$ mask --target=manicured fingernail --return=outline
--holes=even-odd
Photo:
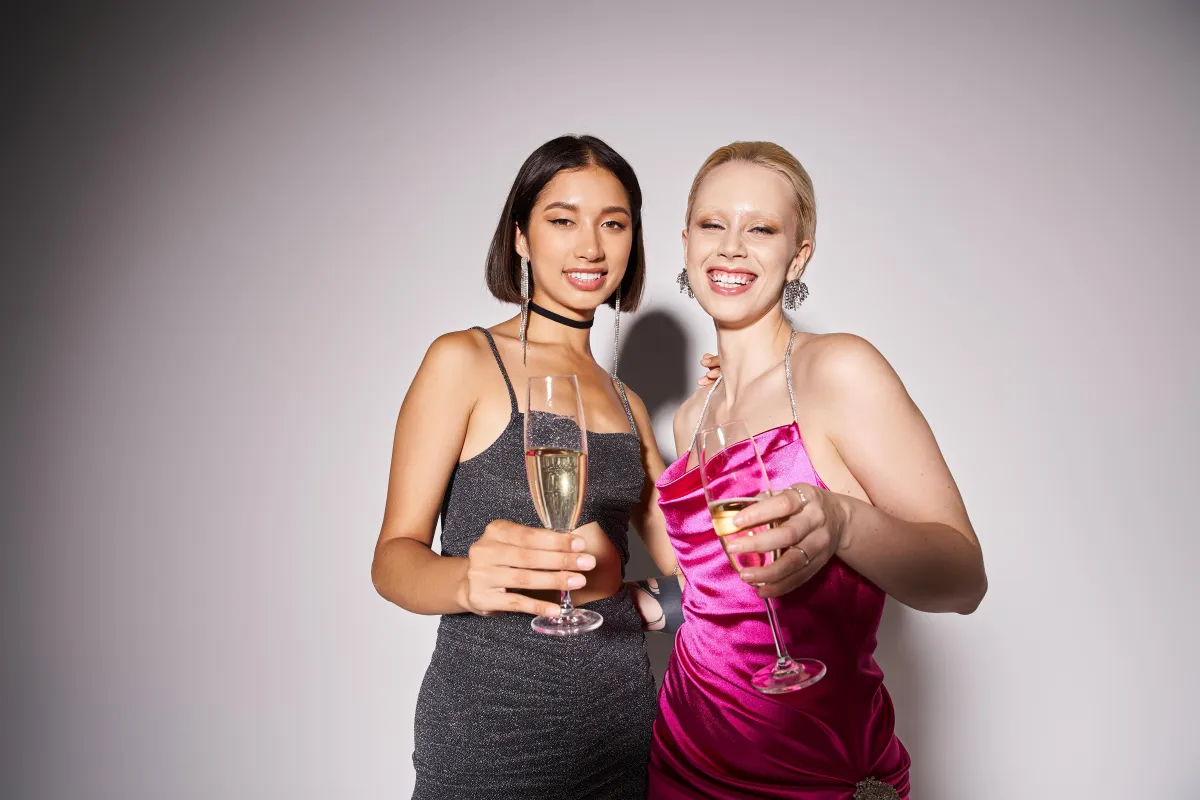
[[[580,538],[572,538],[571,545],[571,549],[576,552],[581,551],[586,547],[585,542]]]
[[[747,520],[744,516],[739,514],[734,517],[731,523],[738,528],[741,528],[745,526],[747,522]]]
[[[726,548],[726,552],[729,554],[738,554],[744,551],[741,545],[737,543],[730,543]]]
[[[573,576],[567,581],[568,588],[573,589],[581,588],[585,583],[584,577],[580,576]]]
[[[595,567],[596,563],[595,557],[589,554],[585,554],[577,558],[577,567],[580,569],[589,570]]]
[[[557,618],[559,615],[561,610],[559,606],[547,606],[543,612],[543,616],[551,618]]]

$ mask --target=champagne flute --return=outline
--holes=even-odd
[[[527,400],[524,427],[524,444],[527,476],[534,505],[543,527],[567,535],[575,529],[582,509],[587,487],[587,437],[581,397],[576,375],[529,377],[527,384]],[[596,611],[574,608],[568,590],[560,592],[560,613],[558,617],[537,616],[530,624],[537,633],[555,636],[571,636],[589,632],[601,626],[604,618]]]
[[[770,483],[757,446],[744,422],[732,421],[700,431],[696,440],[697,462],[705,495],[715,531],[734,571],[771,564],[780,552],[728,554],[728,544],[737,539],[762,533],[774,524],[739,530],[731,522],[737,513],[758,501],[763,494],[770,494]],[[750,682],[755,689],[765,694],[779,694],[798,690],[814,684],[825,675],[826,665],[817,659],[793,659],[788,653],[779,631],[776,615],[770,599],[764,599],[777,657],[776,662],[755,672]]]

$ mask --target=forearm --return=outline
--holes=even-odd
[[[463,591],[468,559],[438,555],[423,543],[409,538],[397,537],[382,543],[376,553],[372,568],[372,579],[378,593],[389,601],[413,613],[429,615],[454,614],[468,611],[464,603]]]
[[[946,524],[933,522],[917,523],[901,520],[863,501],[840,495],[846,514],[841,546],[837,555],[850,566],[904,604],[921,611],[970,613],[976,609],[986,591],[987,582],[979,545],[962,532]]]

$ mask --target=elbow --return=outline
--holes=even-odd
[[[958,593],[952,611],[965,616],[974,613],[980,606],[987,592],[988,582],[981,549],[975,540],[970,557],[964,566],[963,585]]]
[[[987,578],[981,568],[979,577],[969,591],[965,593],[960,599],[954,611],[962,615],[969,615],[973,613],[977,610],[986,594],[988,586]]]
[[[370,573],[372,584],[376,592],[385,599],[391,600],[387,589],[387,578],[386,559],[384,553],[384,545],[382,542],[375,550],[371,564]]]
[[[383,580],[381,564],[377,553],[372,560],[370,572],[372,585],[377,593],[384,597],[383,586]]]

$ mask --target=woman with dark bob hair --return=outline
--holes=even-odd
[[[654,497],[653,480],[664,470],[646,409],[640,399],[596,363],[588,331],[599,305],[632,312],[641,299],[645,270],[641,220],[642,193],[632,167],[605,143],[591,136],[563,136],[538,147],[520,167],[487,255],[487,283],[495,298],[521,304],[521,312],[496,326],[446,333],[432,343],[399,411],[384,519],[373,562],[372,579],[381,596],[413,613],[441,615],[436,646],[420,690],[416,713],[414,761],[417,799],[643,798],[657,696],[645,649],[643,621],[624,582],[630,520],[634,522],[664,574],[677,568]],[[588,479],[578,528],[566,536],[542,528],[527,483],[523,433],[526,378],[547,375],[577,375],[588,435]],[[531,629],[529,614],[560,618],[558,594],[571,589],[576,607],[602,615],[602,626],[579,636],[548,636]],[[439,514],[442,528],[440,555],[431,546]]]

